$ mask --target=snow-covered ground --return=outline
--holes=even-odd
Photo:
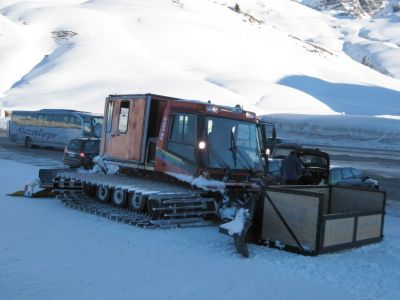
[[[0,299],[140,299],[267,299],[398,299],[400,295],[400,259],[398,254],[400,250],[400,215],[398,201],[388,203],[383,242],[347,251],[315,257],[306,257],[260,246],[250,245],[251,258],[245,259],[235,253],[232,238],[219,234],[216,227],[155,230],[137,228],[66,208],[57,199],[40,199],[8,197],[4,194],[20,189],[23,184],[37,175],[38,167],[0,159],[0,182],[8,182],[0,185]]]

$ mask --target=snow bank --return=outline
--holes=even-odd
[[[7,126],[9,120],[11,119],[7,117],[5,118],[0,118],[0,129],[7,129],[7,128],[8,124]]]
[[[326,116],[285,115],[269,115],[263,116],[263,120],[274,122],[276,125],[278,136],[288,141],[301,144],[340,146],[354,148],[362,148],[391,149],[395,150],[400,148],[400,121],[398,116],[391,116],[391,118],[379,118],[367,116],[346,115]]]

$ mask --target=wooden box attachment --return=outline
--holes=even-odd
[[[386,198],[386,192],[335,186],[283,186],[281,187],[268,187],[264,190],[258,211],[260,226],[261,230],[256,233],[259,242],[265,243],[270,246],[307,255],[316,255],[364,245],[377,242],[382,240]]]

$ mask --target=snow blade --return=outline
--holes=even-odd
[[[252,225],[254,223],[250,220],[247,220],[244,225],[243,228],[242,232],[239,234],[238,235],[237,233],[233,235],[235,247],[238,253],[245,257],[249,257],[249,253],[247,244],[246,240],[247,234],[247,232]]]
[[[57,175],[58,174],[64,172],[73,172],[73,170],[69,168],[57,168],[55,169],[40,169],[39,172],[39,177],[41,184],[42,187],[52,187],[53,185],[53,181]]]
[[[31,194],[27,195],[26,191],[17,191],[13,193],[9,194],[6,195],[10,196],[17,197],[22,197],[41,198],[50,198],[54,197],[54,194],[52,192],[52,188],[45,188],[40,190],[32,192]]]
[[[248,247],[246,242],[247,238],[247,233],[249,229],[253,223],[250,217],[247,209],[241,208],[236,213],[235,219],[230,222],[220,225],[219,232],[233,237],[236,251],[245,257],[249,257]]]

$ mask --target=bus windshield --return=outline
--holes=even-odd
[[[89,137],[96,137],[100,138],[101,136],[102,127],[103,123],[103,118],[101,117],[92,117],[89,119],[85,119],[83,123],[84,131],[84,136]]]
[[[251,171],[261,171],[263,168],[259,148],[259,144],[256,124],[248,122],[237,120],[214,117],[207,117],[205,120],[205,128],[208,147],[208,151],[204,152],[203,160],[208,167],[213,168],[240,169],[245,169]]]

